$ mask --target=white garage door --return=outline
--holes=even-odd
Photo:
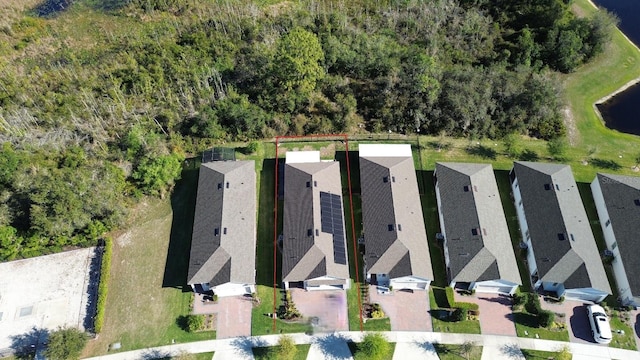
[[[479,285],[475,287],[476,292],[485,293],[493,293],[506,294],[510,294],[510,293],[513,288],[510,286],[503,286],[493,285],[495,286],[487,285]]]
[[[602,294],[598,294],[588,293],[580,291],[575,291],[567,290],[564,294],[565,298],[568,299],[582,301],[599,302],[601,299],[603,295]]]
[[[426,283],[420,282],[395,282],[391,281],[390,286],[392,286],[394,290],[405,289],[411,289],[422,290],[426,289]]]

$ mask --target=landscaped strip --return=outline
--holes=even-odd
[[[468,320],[452,321],[450,314],[453,310],[447,306],[449,306],[445,288],[431,286],[429,293],[429,298],[430,302],[432,323],[434,332],[462,333],[473,334],[480,334],[481,330],[479,320]]]
[[[111,266],[112,248],[112,241],[111,237],[105,237],[103,251],[101,261],[100,277],[97,296],[96,315],[94,325],[94,332],[97,334],[101,332],[104,323],[105,309]]]

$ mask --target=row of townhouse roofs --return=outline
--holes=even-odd
[[[509,174],[512,192],[523,241],[521,245],[534,288],[581,301],[599,302],[612,293],[588,218],[570,167],[566,165],[516,161]],[[434,277],[411,148],[409,144],[359,144],[359,159],[364,245],[364,266],[368,283],[399,289],[427,289]],[[480,292],[513,294],[521,281],[513,248],[493,170],[490,164],[436,163],[434,180],[443,248],[449,286]],[[282,233],[279,237],[278,246],[282,254],[282,279],[284,288],[301,287],[308,290],[345,289],[351,285],[349,271],[340,168],[338,161],[320,159],[318,151],[290,152],[286,154],[282,183],[284,202]],[[256,229],[256,177],[254,161],[212,161],[202,163],[200,170],[187,283],[197,292],[213,291],[219,296],[240,295],[255,292]],[[640,270],[640,177],[597,174],[591,187],[607,248],[606,255],[612,266],[621,302],[640,306],[640,277],[632,276]]]

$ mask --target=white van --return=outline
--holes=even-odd
[[[591,305],[587,307],[588,315],[591,328],[591,332],[593,337],[596,342],[602,344],[606,344],[610,343],[612,338],[612,334],[608,318],[606,314],[604,309],[598,305]]]

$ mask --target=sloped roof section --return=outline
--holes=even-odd
[[[640,177],[605,174],[598,173],[597,177],[603,196],[605,205],[611,222],[611,226],[617,243],[630,287],[631,291],[634,296],[640,296],[640,276],[636,276],[640,273],[640,231]]]
[[[516,261],[497,185],[491,164],[445,163],[437,163],[435,174],[440,195],[439,209],[442,213],[450,262],[451,280],[458,282],[474,282],[492,280],[504,280],[517,284],[521,283]]]
[[[589,287],[606,292],[612,293],[579,192],[570,167],[566,165],[528,162],[515,162],[513,170],[517,178],[522,199],[523,207],[531,238],[531,243],[535,254],[539,277],[541,281],[563,283],[566,289]],[[578,271],[583,263],[585,271]]]
[[[187,283],[192,284],[208,283],[212,286],[228,283],[255,284],[256,213],[256,178],[254,161],[250,161],[215,161],[202,164],[200,168],[190,256]]]
[[[283,281],[292,282],[303,281],[325,276],[343,279],[349,279],[349,270],[347,261],[342,261],[336,256],[336,252],[343,251],[346,257],[346,239],[344,225],[344,213],[342,203],[342,193],[339,162],[331,161],[314,162],[305,160],[301,162],[286,162],[285,171],[283,226],[282,273]],[[330,227],[323,226],[322,222],[321,193],[334,195],[340,198],[334,204],[333,210],[340,216],[333,217],[339,222]],[[328,232],[328,228],[337,234],[341,233],[343,237],[334,239],[334,234]],[[311,158],[300,154],[295,154],[294,159]]]
[[[415,276],[429,280],[433,280],[433,274],[416,175],[409,144],[392,145],[380,144],[360,144],[360,168],[362,207],[365,239],[365,259],[369,273],[386,273],[392,278]]]

